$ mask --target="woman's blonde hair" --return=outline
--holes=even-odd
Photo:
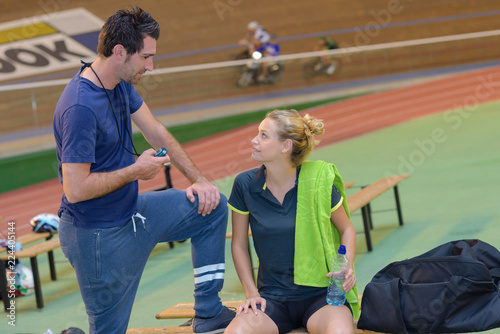
[[[296,110],[290,109],[292,110],[275,110],[267,114],[266,117],[275,121],[278,129],[278,135],[282,141],[289,139],[292,141],[291,162],[296,167],[302,164],[314,147],[320,141],[315,139],[314,135],[322,135],[324,132],[324,125],[323,121],[307,114],[303,118]]]

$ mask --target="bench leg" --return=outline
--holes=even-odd
[[[57,280],[57,276],[56,274],[54,256],[53,251],[49,251],[48,254],[49,265],[51,277],[52,280],[55,281]]]
[[[43,299],[41,290],[41,286],[38,267],[37,260],[38,259],[35,257],[30,258],[30,259],[33,275],[36,300],[37,308],[39,309],[43,308]]]
[[[164,189],[169,189],[173,188],[170,172],[171,166],[169,163],[168,165],[164,166],[164,170],[166,179],[166,188]],[[174,247],[174,242],[169,242],[169,245],[172,250]]]
[[[373,226],[372,215],[371,206],[369,202],[366,206],[367,208],[367,212],[369,219],[368,218],[370,229],[373,230]]]
[[[370,213],[368,207],[369,206],[365,206],[361,208],[362,217],[363,219],[364,229],[367,247],[368,251],[371,252],[372,250],[372,245],[370,233],[370,224],[371,226],[370,219]]]
[[[402,210],[401,208],[398,191],[397,186],[397,184],[394,188],[394,192],[396,204],[397,212],[398,213],[399,225],[402,226],[403,224]]]
[[[168,165],[164,166],[164,170],[166,178],[166,189],[174,188],[173,187],[170,171],[171,167],[171,166],[169,163]]]
[[[48,254],[49,267],[50,269],[51,278],[53,281],[57,280],[57,278],[55,268],[55,263],[54,258],[53,251],[49,251]],[[47,241],[51,239],[53,236],[53,234],[50,234],[49,237],[46,238]]]
[[[369,201],[366,205],[367,209],[367,213],[369,218],[368,220],[370,229],[372,230],[373,229],[373,225],[371,217],[371,208],[370,203]],[[368,186],[361,186],[361,189],[363,189],[367,187]],[[364,217],[363,219],[365,219]]]
[[[4,261],[0,261],[0,284],[1,296],[3,301],[4,309],[7,312],[10,305],[10,300],[8,297],[7,283],[6,274],[6,269],[4,265]]]

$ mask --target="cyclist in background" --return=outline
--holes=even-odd
[[[314,49],[314,51],[319,51],[323,50],[327,51],[339,48],[337,43],[334,39],[324,36],[320,36]],[[323,55],[319,57],[321,58],[321,62],[315,65],[315,70],[318,71],[322,68],[326,68],[325,73],[329,75],[333,74],[335,70],[335,66],[330,55]]]
[[[249,57],[255,50],[256,50],[260,47],[265,45],[270,40],[270,36],[268,32],[260,25],[255,21],[251,21],[247,26],[247,32],[245,36],[240,40],[239,44],[247,47]]]
[[[261,52],[264,57],[275,57],[279,55],[281,50],[280,51],[280,46],[276,39],[276,37],[274,34],[270,36],[269,41],[259,47],[257,51]],[[264,82],[269,66],[274,64],[277,62],[275,61],[262,62],[262,69],[261,73],[258,78],[258,82]]]
[[[333,39],[329,37],[324,36],[320,36],[318,39],[318,50],[329,50],[336,49],[339,47],[338,46],[337,42]]]

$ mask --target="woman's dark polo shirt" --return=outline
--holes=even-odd
[[[297,203],[297,182],[301,167],[297,168],[296,184],[285,196],[282,205],[267,188],[265,181],[265,166],[260,167],[241,173],[236,177],[228,204],[232,210],[241,214],[249,214],[249,220],[256,252],[259,259],[258,286],[260,295],[265,298],[270,298],[282,301],[296,301],[326,293],[326,288],[321,288],[295,285],[293,281],[294,273],[294,256],[295,226]],[[332,192],[332,212],[342,205],[342,197],[333,185]]]

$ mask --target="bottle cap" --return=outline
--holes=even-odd
[[[339,254],[344,255],[346,254],[346,247],[344,245],[340,245],[338,252]]]

